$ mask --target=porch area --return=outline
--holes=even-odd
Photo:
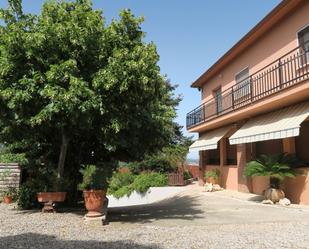
[[[233,125],[229,127],[223,135],[217,137],[218,139],[215,148],[198,147],[200,156],[199,173],[199,184],[203,185],[205,182],[204,176],[206,171],[210,171],[216,169],[220,171],[219,184],[224,188],[230,190],[236,190],[242,192],[261,194],[269,185],[269,177],[256,176],[251,178],[244,176],[244,172],[247,162],[254,160],[262,154],[273,155],[283,153],[295,154],[301,162],[295,168],[298,174],[295,178],[286,178],[283,182],[282,187],[287,197],[292,203],[299,204],[309,205],[309,134],[308,103],[302,114],[301,118],[295,121],[299,116],[294,116],[289,120],[281,116],[276,112],[270,113],[248,121],[246,125],[240,126]],[[299,123],[299,127],[294,124],[296,128],[289,130],[283,127],[285,126],[272,121],[268,117],[276,117],[281,123],[283,119],[287,125],[293,125],[293,122]],[[267,126],[271,125],[278,130],[270,131],[274,133],[267,134],[267,129],[272,130],[268,127],[263,134],[263,125]],[[250,138],[250,134],[245,136],[240,133],[249,133],[255,129],[254,133]],[[206,135],[201,133],[200,142]],[[285,109],[278,112],[284,113]],[[262,120],[264,124],[258,123]],[[207,132],[214,134],[215,132]],[[206,139],[205,141],[211,141]]]

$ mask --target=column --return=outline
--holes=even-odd
[[[199,177],[198,182],[199,180],[199,186],[204,186],[204,180],[205,166],[206,168],[205,161],[206,163],[205,157],[205,153],[206,155],[205,151],[199,151]]]
[[[244,175],[244,170],[246,166],[247,161],[251,160],[250,159],[250,144],[238,144],[237,147],[237,157],[238,177],[238,191],[243,192],[251,192],[252,190],[252,183],[250,178],[245,176]]]
[[[290,154],[294,154],[296,152],[295,145],[295,137],[288,137],[290,138],[285,138],[281,141],[283,141],[283,152],[289,153]]]
[[[220,145],[219,147],[220,151],[220,177],[219,182],[221,186],[222,187],[226,187],[225,184],[223,174],[224,168],[223,170],[224,164],[225,166],[227,162],[227,158],[226,143],[226,138],[223,138],[219,141]]]

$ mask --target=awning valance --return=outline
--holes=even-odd
[[[204,150],[208,150],[217,149],[217,147],[218,141],[228,133],[232,127],[228,126],[230,127],[225,127],[214,130],[207,132],[204,134],[189,147],[190,151],[194,151],[197,150],[199,151]]]
[[[257,117],[250,120],[245,124],[236,132],[229,138],[230,144],[238,144],[255,142],[268,140],[279,139],[298,136],[301,123],[309,116],[309,102],[305,102],[300,104],[281,109],[281,110],[273,112],[263,115]]]

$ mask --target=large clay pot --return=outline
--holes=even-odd
[[[264,195],[266,199],[266,200],[270,200],[274,203],[279,202],[279,200],[285,198],[285,194],[283,190],[279,189],[272,188],[268,188],[267,190],[266,188]]]
[[[104,203],[106,199],[106,190],[92,190],[88,191],[84,191],[83,194],[84,194],[85,206],[88,212],[86,215],[86,217],[99,217],[103,215],[103,211]]]
[[[38,202],[43,202],[41,203],[50,202],[63,202],[65,200],[66,196],[66,192],[40,192],[36,194],[38,195],[37,196]]]
[[[11,196],[5,196],[3,197],[3,201],[5,204],[9,204],[13,202],[13,200]]]
[[[55,202],[61,202],[65,201],[66,197],[66,192],[38,192],[37,195],[38,202],[43,203],[44,205],[42,209],[42,212],[56,212],[54,205]]]
[[[216,179],[212,177],[208,177],[206,180],[207,183],[218,184],[218,179]]]

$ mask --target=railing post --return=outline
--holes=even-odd
[[[250,93],[251,104],[253,101],[253,85],[252,76],[250,76],[249,79]]]
[[[206,109],[204,103],[203,105],[203,119],[204,117],[203,121],[207,120],[206,119]]]
[[[280,90],[282,87],[282,70],[281,66],[282,68],[281,59],[280,57],[278,60],[278,66],[279,80],[279,84]]]
[[[234,109],[234,88],[232,85],[232,109]]]

